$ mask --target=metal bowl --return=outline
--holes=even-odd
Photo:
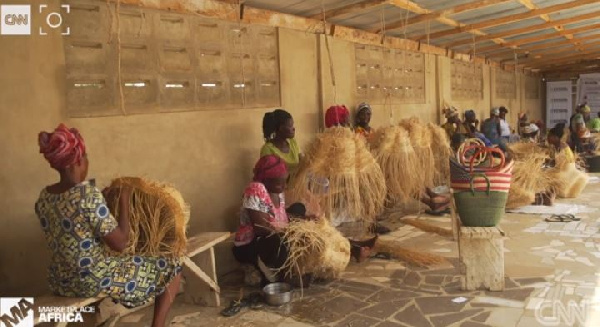
[[[273,283],[266,285],[263,289],[264,294],[266,303],[272,306],[280,306],[290,302],[292,297],[292,289],[290,284],[284,283],[279,282],[277,283]]]

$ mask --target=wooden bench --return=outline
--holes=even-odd
[[[220,307],[220,289],[218,285],[215,264],[214,246],[230,238],[231,233],[227,232],[205,232],[188,239],[188,246],[187,255],[184,259],[184,268],[185,288],[184,299],[190,303]],[[191,259],[196,258],[196,261]]]
[[[218,285],[215,264],[214,246],[230,238],[231,233],[227,232],[204,232],[196,235],[188,239],[187,255],[183,260],[183,276],[185,279],[185,289],[184,296],[186,301],[209,306],[220,306],[220,289]],[[96,305],[107,297],[102,296],[91,298],[79,298],[52,296],[43,296],[34,299],[34,325],[40,324],[38,311],[40,307],[75,307],[80,308],[88,306]],[[118,313],[109,320],[108,326],[114,326],[119,318],[125,315],[141,309],[147,306],[143,306]],[[68,323],[55,323],[55,327],[66,327]],[[198,256],[197,264],[191,259]],[[86,322],[84,326],[89,326]]]
[[[482,288],[492,291],[503,291],[505,286],[504,271],[504,238],[505,234],[499,227],[467,227],[461,226],[459,229],[458,244],[459,248],[459,258],[462,276],[461,278],[463,290],[473,291]]]

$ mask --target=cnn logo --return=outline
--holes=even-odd
[[[31,35],[32,18],[31,7],[30,5],[0,5],[0,35]],[[53,12],[48,9],[48,5],[42,4],[38,6],[39,12],[39,16],[45,20],[40,24],[39,31],[39,35],[47,35],[47,32],[51,29],[59,29],[63,24],[63,14],[70,14],[70,5],[61,5],[61,10],[58,12]],[[70,35],[70,27],[63,28],[62,35]]]

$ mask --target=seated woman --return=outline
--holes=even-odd
[[[284,191],[288,174],[286,166],[282,159],[273,155],[268,155],[259,159],[255,166],[253,181],[246,187],[242,200],[242,206],[240,216],[240,225],[235,236],[233,251],[234,257],[241,263],[252,265],[258,268],[266,281],[271,282],[281,281],[284,276],[279,271],[286,261],[288,256],[288,250],[282,238],[282,232],[289,225],[288,212],[286,212]],[[296,217],[304,216],[304,210],[301,205],[293,204],[288,210],[290,214]],[[364,256],[368,255],[367,250],[362,250]]]
[[[350,127],[349,118],[350,118],[350,114],[346,106],[342,105],[335,105],[337,106],[332,106],[326,111],[325,116],[325,127],[330,128],[338,126],[343,127]]]
[[[170,307],[179,289],[181,274],[180,259],[142,256],[124,256],[112,257],[105,252],[105,245],[117,252],[124,251],[129,241],[129,205],[132,189],[125,190],[120,199],[120,210],[118,222],[110,213],[103,195],[95,186],[93,180],[87,181],[88,162],[84,140],[76,129],[60,124],[53,133],[39,133],[39,145],[40,151],[53,169],[60,173],[60,180],[56,183],[43,188],[34,207],[51,251],[51,264],[49,268],[49,284],[53,293],[60,296],[75,297],[93,297],[105,295],[127,307],[141,306],[156,299],[152,327],[163,327]]]
[[[242,208],[240,214],[240,225],[235,236],[233,254],[238,262],[257,266],[267,281],[274,282],[281,280],[281,276],[277,273],[278,268],[282,267],[287,258],[288,252],[281,238],[281,233],[289,222],[286,210],[284,192],[288,175],[286,164],[282,159],[274,155],[267,155],[260,158],[254,167],[254,179],[245,189],[242,200]]]
[[[539,137],[540,131],[539,127],[536,124],[532,123],[522,128],[522,136],[521,141],[527,143],[538,143],[539,141]]]
[[[562,141],[563,136],[566,125],[563,123],[557,125],[549,131],[547,139],[548,144],[552,147],[552,160],[555,160],[556,154],[563,153],[565,157],[569,163],[574,163],[575,159],[574,155],[570,147],[566,143]]]
[[[460,119],[459,114],[457,109],[453,107],[450,107],[443,110],[443,114],[448,121],[441,126],[446,132],[448,139],[452,139],[454,134],[461,134],[465,135],[469,134],[469,130],[467,124],[463,123]]]
[[[299,164],[300,158],[300,150],[295,138],[295,131],[293,118],[290,113],[282,109],[279,109],[265,114],[263,118],[263,134],[265,139],[265,143],[261,149],[260,156],[275,155],[282,159],[285,163],[289,172],[293,173]]]
[[[355,132],[367,138],[370,136],[373,130],[369,125],[371,120],[372,110],[369,104],[365,103],[361,103],[358,107],[356,118]]]

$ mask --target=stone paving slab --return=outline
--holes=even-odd
[[[391,211],[389,225],[397,229],[385,237],[394,239],[406,248],[433,253],[449,258],[449,266],[428,269],[393,260],[372,259],[362,264],[351,263],[339,280],[313,285],[304,291],[303,298],[296,294],[293,303],[277,308],[266,306],[259,310],[244,309],[238,316],[229,318],[221,317],[218,308],[205,308],[182,303],[180,297],[176,300],[170,315],[171,327],[195,327],[200,326],[223,327],[229,326],[288,327],[328,326],[429,327],[486,327],[490,326],[513,327],[525,327],[544,326],[536,315],[542,306],[554,303],[580,303],[600,298],[600,247],[600,212],[581,215],[582,221],[570,223],[547,223],[542,216],[514,214],[506,214],[500,225],[507,234],[505,259],[506,289],[501,292],[490,292],[483,290],[465,292],[461,290],[457,245],[451,239],[423,232],[414,227],[402,224],[403,215],[398,211]],[[222,302],[225,306],[232,300],[239,298],[242,277],[233,274],[219,280],[222,287]],[[150,327],[152,307],[120,320],[116,327]],[[580,199],[558,200],[600,208],[600,184],[590,184]],[[411,218],[421,219],[444,228],[450,228],[449,217],[432,217],[411,215]],[[600,312],[593,312],[587,317],[586,326],[600,326]],[[259,289],[243,287],[244,295]],[[563,320],[557,326],[571,326]]]

